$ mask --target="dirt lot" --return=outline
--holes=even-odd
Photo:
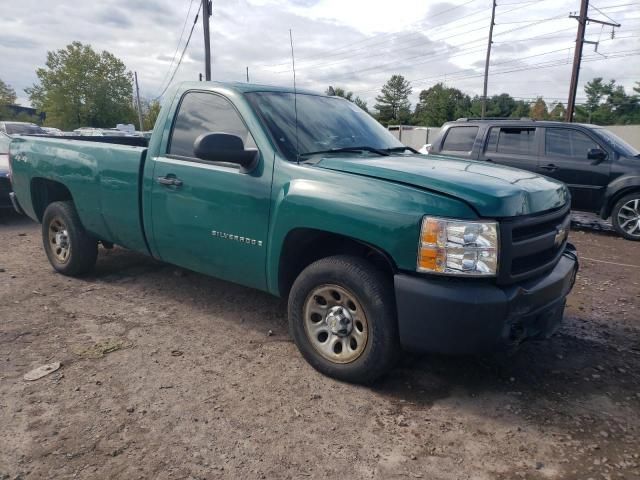
[[[571,237],[583,258],[578,282],[570,298],[564,326],[550,342],[526,344],[516,355],[455,358],[431,356],[409,357],[385,380],[369,389],[340,383],[319,375],[304,362],[287,336],[284,303],[262,293],[195,274],[119,249],[101,252],[95,274],[83,279],[72,279],[53,273],[41,248],[39,227],[19,217],[0,217],[0,479],[72,478],[175,479],[255,478],[498,479],[528,478],[597,479],[640,478],[640,244],[625,241],[605,232],[573,231]],[[53,360],[63,362],[58,371],[31,383],[22,379],[25,372]]]

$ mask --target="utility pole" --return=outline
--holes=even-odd
[[[486,113],[487,90],[488,84],[488,77],[490,58],[492,42],[493,26],[494,28],[495,20],[496,0],[493,0],[492,5],[491,23],[490,24],[489,36],[485,63],[484,80],[482,104],[481,118],[484,118]]]
[[[583,49],[584,43],[596,43],[596,51],[597,49],[597,42],[589,42],[585,41],[585,31],[587,22],[597,23],[614,27],[620,27],[620,23],[607,22],[599,20],[595,20],[588,17],[589,0],[581,0],[580,12],[578,16],[570,14],[570,18],[578,19],[578,26],[571,79],[565,120],[572,123],[575,109],[575,102],[577,91]]]
[[[138,81],[137,72],[134,72],[135,83],[136,91],[136,98],[138,114],[139,123],[139,127],[140,131],[144,131],[143,122],[143,118],[142,114],[140,98],[139,93],[139,88]]]
[[[210,0],[202,0],[203,22],[204,39],[205,57],[205,77],[206,81],[211,81],[211,66],[210,43],[209,19],[211,15],[211,4]]]
[[[246,70],[246,80],[248,84],[249,82],[249,70],[247,65]]]

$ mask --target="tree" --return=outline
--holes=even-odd
[[[143,109],[143,120],[144,130],[153,130],[154,127],[161,108],[160,102],[156,100],[152,100],[151,102],[143,102],[142,111]]]
[[[468,116],[471,108],[471,100],[469,96],[461,91],[455,88],[446,87],[443,83],[439,83],[426,90],[422,90],[419,95],[419,102],[416,106],[414,114],[414,122],[422,125],[438,127],[446,122],[454,120],[461,117]]]
[[[637,95],[627,95],[623,86],[616,85],[613,79],[610,83],[610,89],[604,106],[610,112],[614,122],[617,124],[625,124],[638,123],[640,120],[640,103]]]
[[[513,97],[506,93],[501,93],[503,94],[493,96],[487,99],[486,106],[486,117],[512,117],[518,106],[518,104]],[[476,96],[472,99],[471,106],[471,114],[480,118],[482,109],[482,97]],[[522,109],[521,105],[519,108]]]
[[[530,116],[530,106],[528,102],[521,100],[516,100],[514,108],[511,112],[510,117],[515,118],[526,118]]]
[[[40,82],[25,90],[35,108],[47,114],[46,124],[69,130],[81,126],[112,127],[119,123],[134,123],[136,115],[132,105],[132,73],[128,71],[122,61],[109,52],[103,51],[99,53],[93,50],[91,46],[75,41],[65,48],[47,53],[46,68],[37,68],[36,73]]]
[[[411,118],[410,105],[408,98],[412,91],[410,83],[401,75],[393,75],[382,88],[380,95],[376,96],[376,104],[374,108],[378,111],[378,118],[381,123],[388,124],[391,122],[400,123],[406,122]]]
[[[335,87],[329,86],[325,91],[326,94],[330,96],[336,96],[347,99],[355,104],[361,108],[368,113],[367,103],[359,97],[354,97],[353,92],[346,90],[340,87]]]
[[[10,85],[6,83],[0,78],[0,106],[11,105],[15,104],[17,99],[16,93],[14,89]]]
[[[544,120],[548,119],[549,115],[547,105],[542,97],[538,97],[536,101],[531,108],[530,113],[530,117],[535,120]]]
[[[584,88],[587,98],[584,105],[576,106],[575,120],[601,125],[624,124],[640,123],[640,100],[636,94],[628,95],[622,85],[616,85],[615,79],[605,83],[601,77],[597,77],[586,83]],[[633,92],[640,93],[640,85],[637,81],[638,86],[633,87]]]
[[[363,100],[359,97],[356,97],[353,102],[363,110],[368,113],[369,113],[367,102]]]
[[[558,102],[552,106],[549,113],[549,119],[555,121],[564,121],[566,114],[566,109],[561,102]]]

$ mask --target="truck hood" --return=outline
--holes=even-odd
[[[528,171],[477,161],[459,159],[435,155],[392,155],[387,157],[359,156],[347,155],[343,156],[331,155],[323,158],[317,163],[316,167],[371,177],[413,186],[464,200],[483,217],[507,217],[537,213],[564,206],[569,200],[569,193],[564,184]]]

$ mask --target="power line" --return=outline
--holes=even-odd
[[[190,15],[191,10],[192,6],[194,0],[190,0],[189,6],[182,28],[176,48],[169,66],[160,84],[163,85],[169,74],[172,68],[183,37],[187,22]]]
[[[325,55],[319,55],[312,57],[307,57],[300,61],[309,60],[315,58],[326,58],[348,54],[348,57],[359,55],[352,53],[387,43],[389,41],[383,41],[376,43],[367,45],[354,49],[348,49],[344,52],[333,53]],[[447,22],[442,23],[429,28],[434,29],[442,27],[447,27],[451,28],[451,25],[465,18],[487,12],[484,8]],[[383,34],[354,43],[356,44],[390,35],[396,35],[393,40],[423,33],[418,31],[412,32],[397,36],[398,32]],[[483,26],[478,28],[461,32],[453,35],[449,35],[441,38],[426,38],[427,42],[440,41],[474,32],[486,28]],[[456,28],[473,24],[486,20],[482,18],[454,26]],[[404,50],[425,44],[425,39],[421,39],[418,43],[403,47],[399,50]],[[281,66],[287,66],[288,62],[265,65],[258,65],[258,67],[263,68]],[[526,4],[536,3],[535,2],[521,2],[521,6],[505,11],[504,14],[521,9]],[[305,68],[317,67],[321,65],[324,66],[324,63],[314,63],[316,64],[306,66]],[[287,70],[272,72],[277,74],[290,72]],[[444,13],[467,4],[471,2],[467,3],[440,13]],[[334,62],[336,63],[346,61],[347,57]],[[538,0],[538,4],[549,0]]]
[[[190,32],[181,54],[178,62],[173,72],[169,81],[160,94],[153,100],[157,100],[162,97],[167,90],[171,84],[183,59],[185,53],[188,46],[194,30],[196,24],[198,20],[199,15],[202,4],[200,4],[192,25]]]
[[[327,58],[342,55],[346,52],[341,52],[343,49],[347,52],[353,51],[357,51],[375,46],[386,42],[371,44],[355,49],[350,48],[355,45],[359,45],[367,42],[385,37],[397,35],[402,32],[397,31],[379,34],[334,49],[331,54],[325,54],[315,55],[299,58],[298,63],[320,58]],[[454,7],[429,17],[434,18],[472,3],[478,0],[470,0],[462,4]],[[431,27],[434,28],[461,20],[462,19],[485,11],[483,8],[459,18],[453,21]],[[287,61],[274,64],[256,65],[255,67],[263,68],[285,66],[290,64]],[[422,32],[416,31],[403,34],[395,38],[403,38],[407,36],[414,35]],[[421,21],[410,25],[422,27],[425,22]]]
[[[297,68],[300,70],[307,70],[312,68],[325,67],[342,63],[348,61],[350,58],[358,56],[358,60],[386,55],[390,52],[385,52],[369,55],[363,55],[357,52],[364,50],[369,49],[375,46],[386,44],[392,40],[397,41],[398,39],[422,33],[415,31],[402,35],[393,37],[392,39],[367,45],[357,48],[307,58],[307,64]],[[401,48],[393,50],[393,53],[407,50],[434,42],[443,41],[485,29],[487,27],[483,26],[438,38],[422,38],[417,42],[406,45]],[[485,8],[471,13],[452,21],[442,23],[431,28],[447,27],[451,28],[451,25],[465,18],[486,12]],[[541,0],[536,2],[520,2],[517,7],[501,12],[504,14],[519,10],[533,3],[539,4],[547,0]],[[312,59],[320,59],[333,57],[344,56],[343,58],[328,62],[317,62],[308,63]],[[515,28],[501,34],[507,33],[538,24],[542,20],[535,20],[529,24]],[[258,66],[268,71],[268,67],[283,66],[287,66],[288,62]],[[456,28],[484,21],[486,20],[483,18],[457,25]],[[289,74],[289,68],[276,71],[271,71],[272,74]],[[483,38],[479,38],[470,42],[466,42],[453,46],[458,47],[483,40]],[[355,43],[360,43],[380,37],[394,34],[388,33]],[[418,55],[411,57],[399,60],[404,61],[422,57],[422,55]],[[564,15],[552,18],[565,18]],[[455,7],[446,11],[454,10]],[[394,62],[384,64],[389,65]],[[302,61],[298,63],[306,63]]]
[[[572,69],[565,121],[569,122],[573,122],[574,105],[578,86],[579,74],[581,65],[583,49],[585,43],[596,44],[595,52],[599,43],[585,40],[585,29],[588,22],[615,27],[620,27],[620,24],[614,22],[607,22],[600,20],[592,19],[588,16],[589,4],[589,0],[581,0],[580,12],[578,16],[570,14],[570,18],[575,18],[578,22],[578,26],[576,38],[576,47],[574,53],[574,57]]]
[[[440,78],[444,75],[458,81],[473,78],[483,77],[483,73],[474,72],[470,74],[469,69],[464,69],[433,76],[415,79],[409,79],[408,81],[415,85],[423,84]],[[491,75],[497,75],[542,68],[548,68],[570,64],[569,60],[549,60],[551,61],[542,62],[516,68],[495,72]],[[628,50],[622,51],[610,52],[606,58],[599,55],[586,56],[584,60],[589,62],[606,60],[618,58],[622,58],[640,55],[640,50]],[[354,94],[361,94],[379,90],[379,88],[373,88],[371,89],[354,91]]]
[[[592,9],[593,8],[605,17],[612,22],[617,23],[616,21],[606,14],[600,9],[593,4],[591,4]]]
[[[360,72],[375,70],[386,67],[401,68],[397,66],[397,63],[420,58],[427,58],[422,54],[381,64],[360,70],[349,72],[352,73],[362,73]],[[439,42],[471,33],[481,30],[483,30],[487,27],[483,25],[480,27],[439,38],[430,39],[426,39],[428,43]],[[299,70],[307,70],[313,68],[325,67],[341,63],[347,60],[346,58],[330,62],[326,62],[316,63],[302,67],[298,67]],[[535,20],[529,24],[498,33],[496,36],[528,28],[540,24],[544,20]],[[394,52],[403,51],[425,44],[424,39],[418,43],[403,47],[399,49],[395,49]],[[466,45],[484,40],[484,36],[479,38],[456,45],[452,45],[456,48]],[[388,54],[388,51],[371,55],[360,55],[359,59],[370,58]],[[275,74],[289,74],[289,69],[278,71],[270,73]],[[563,14],[552,19],[562,19],[566,18]],[[365,48],[368,48],[374,45],[370,45]],[[477,21],[471,22],[476,23]]]

